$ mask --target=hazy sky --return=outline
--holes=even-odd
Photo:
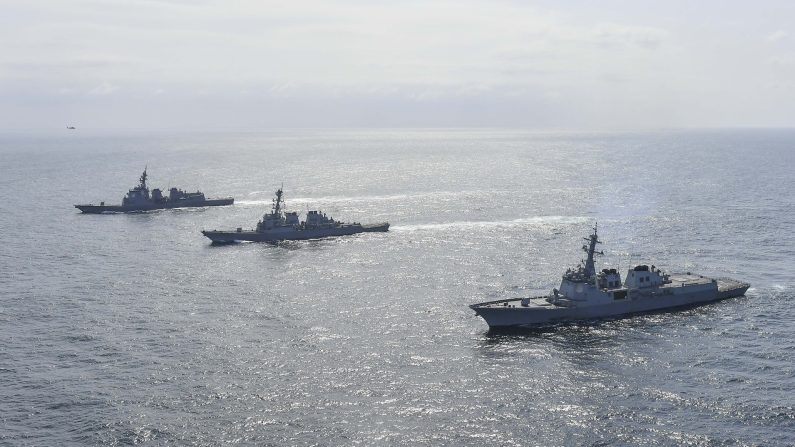
[[[637,0],[573,1],[400,1],[126,0],[0,0],[0,128],[59,128],[71,123],[81,128],[237,128],[260,129],[287,127],[430,127],[471,126],[582,129],[795,126],[795,1],[641,1]]]

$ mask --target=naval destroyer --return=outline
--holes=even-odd
[[[606,269],[596,272],[593,256],[604,254],[595,250],[600,243],[595,226],[592,234],[586,239],[587,243],[582,248],[587,254],[587,259],[578,266],[565,272],[559,289],[553,289],[551,295],[531,298],[514,298],[486,302],[470,305],[473,310],[486,321],[491,330],[507,329],[540,326],[569,321],[596,319],[700,304],[744,295],[750,285],[746,283],[726,278],[710,278],[688,272],[680,274],[668,274],[653,265],[638,265],[629,269],[623,282],[617,269]]]
[[[84,213],[94,214],[112,212],[134,212],[164,209],[190,207],[221,206],[232,205],[234,201],[232,197],[225,198],[207,199],[202,192],[186,192],[177,188],[170,188],[168,196],[164,196],[160,189],[153,189],[151,193],[146,183],[147,173],[146,168],[139,179],[139,185],[131,188],[123,199],[121,205],[107,205],[103,201],[99,205],[89,204],[79,204],[74,206]]]
[[[244,230],[240,227],[235,230],[226,231],[212,230],[203,230],[202,234],[212,240],[214,244],[232,243],[237,241],[276,242],[286,240],[300,240],[315,239],[327,237],[349,235],[366,232],[388,232],[389,223],[364,224],[358,223],[345,223],[336,220],[319,211],[308,211],[305,221],[300,221],[297,212],[284,212],[284,201],[283,192],[281,188],[276,191],[271,211],[265,214],[253,230]]]

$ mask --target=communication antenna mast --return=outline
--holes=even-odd
[[[581,247],[587,254],[587,260],[584,262],[585,266],[585,272],[588,278],[592,276],[597,272],[595,270],[594,255],[604,255],[603,251],[596,251],[596,245],[602,242],[598,240],[597,231],[597,223],[595,223],[592,234],[587,238],[583,239],[589,243]]]

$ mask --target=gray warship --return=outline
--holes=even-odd
[[[130,189],[122,201],[121,205],[107,205],[103,201],[99,205],[89,204],[79,204],[74,206],[84,213],[95,214],[117,212],[136,212],[163,209],[190,207],[221,206],[234,204],[234,199],[230,197],[226,198],[207,199],[202,192],[186,192],[176,188],[170,188],[168,196],[164,196],[160,189],[153,189],[151,193],[146,183],[147,173],[146,168],[139,179],[139,185]]]
[[[587,253],[587,259],[578,266],[565,272],[559,289],[553,289],[552,295],[529,298],[513,298],[473,304],[469,307],[483,318],[492,330],[506,330],[536,327],[569,321],[588,320],[695,305],[744,295],[750,284],[726,278],[713,279],[691,273],[667,274],[654,266],[638,265],[629,269],[623,282],[617,269],[604,269],[599,272],[595,270],[594,256],[604,254],[595,250],[600,243],[595,226],[593,232],[586,240],[587,244],[581,248]]]
[[[300,221],[297,212],[285,212],[283,192],[281,188],[276,191],[271,211],[264,215],[254,230],[244,230],[240,228],[231,231],[203,230],[202,234],[212,240],[213,244],[219,244],[232,243],[238,241],[273,242],[288,240],[300,240],[315,239],[327,237],[349,235],[366,232],[388,232],[389,223],[365,224],[339,222],[318,211],[307,211],[306,221]]]

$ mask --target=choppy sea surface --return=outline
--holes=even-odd
[[[795,174],[795,130],[758,130],[597,133],[547,133],[501,130],[302,130],[249,133],[94,132],[79,130],[43,134],[0,132],[0,444],[13,445],[648,445],[795,445]],[[746,296],[692,309],[560,326],[525,334],[496,335],[466,306],[474,302],[546,293],[559,284],[561,272],[582,260],[581,241],[597,220],[605,253],[597,266],[621,268],[644,262],[669,270],[733,277],[753,284]],[[305,242],[212,246],[199,230],[254,226],[282,183],[290,210],[320,209],[342,221],[390,221],[390,232]],[[235,206],[105,215],[81,215],[72,204],[119,201],[147,165],[152,187],[176,187],[236,198]]]

